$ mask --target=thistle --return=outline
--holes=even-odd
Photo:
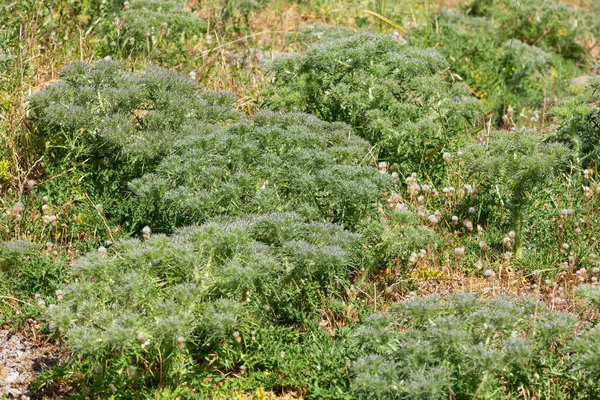
[[[519,131],[515,132],[495,132],[491,134],[488,142],[468,146],[464,157],[467,168],[478,175],[489,188],[499,185],[506,189],[513,212],[513,221],[515,236],[514,241],[515,257],[519,258],[522,254],[523,228],[523,209],[527,206],[528,194],[533,190],[553,177],[555,172],[562,167],[569,154],[568,149],[557,143],[547,143],[536,132],[528,131]]]

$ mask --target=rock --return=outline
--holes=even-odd
[[[584,75],[582,76],[576,77],[571,80],[570,85],[572,87],[586,86],[591,78],[593,77],[591,76]]]

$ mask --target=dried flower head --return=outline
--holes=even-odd
[[[13,210],[17,215],[22,212],[23,212],[25,208],[23,203],[19,201],[13,205]]]

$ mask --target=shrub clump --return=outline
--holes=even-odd
[[[278,114],[271,112],[259,112],[252,121],[202,132],[201,127],[191,127],[190,135],[175,143],[170,155],[159,164],[156,171],[132,182],[131,187],[145,212],[140,219],[167,231],[173,227],[202,222],[208,218],[220,214],[235,215],[281,211],[296,211],[313,220],[326,220],[356,226],[362,218],[377,211],[373,204],[380,200],[380,191],[391,185],[391,178],[366,165],[365,155],[368,151],[368,143],[352,135],[346,125],[326,123],[306,114]]]
[[[389,315],[372,315],[355,333],[355,343],[367,354],[355,362],[353,368],[354,375],[352,388],[357,398],[402,399],[446,399],[453,396],[457,398],[508,398],[524,389],[530,394],[561,393],[573,395],[577,392],[567,374],[547,373],[551,371],[569,371],[560,360],[564,341],[570,337],[577,322],[577,316],[552,311],[532,297],[525,297],[514,300],[502,297],[481,301],[471,294],[458,293],[445,298],[436,295],[400,303]]]
[[[536,188],[552,179],[555,173],[563,167],[570,155],[569,150],[561,144],[549,141],[534,131],[520,130],[515,132],[501,131],[491,133],[487,141],[483,143],[472,143],[466,146],[463,150],[465,166],[481,183],[483,187],[503,199],[513,210],[513,222],[515,233],[515,256],[520,257],[522,252],[522,237],[524,209],[528,203],[530,193]]]
[[[550,46],[544,46],[536,40],[532,40],[526,35],[520,35],[518,31],[512,37],[515,20],[521,22],[529,20],[511,13],[510,28],[498,23],[494,16],[482,11],[475,13],[476,2],[472,2],[471,14],[445,10],[439,11],[432,16],[429,27],[418,28],[412,37],[413,43],[422,46],[435,46],[448,60],[452,71],[465,81],[481,100],[488,112],[494,112],[496,116],[495,123],[506,125],[510,123],[506,118],[516,118],[522,112],[538,120],[542,116],[532,114],[541,109],[547,99],[567,93],[570,79],[574,74],[581,73],[575,62],[560,55]],[[516,116],[511,115],[510,109],[517,110]],[[562,17],[553,21],[561,25]],[[556,32],[557,27],[553,27],[549,32]],[[543,40],[545,35],[538,36]]]
[[[556,139],[566,145],[573,151],[576,163],[580,168],[597,168],[600,157],[600,107],[598,106],[600,99],[600,77],[597,76],[590,79],[587,85],[587,90],[582,94],[563,99],[551,111],[558,121],[559,125],[556,134]],[[600,71],[600,62],[597,67]]]
[[[404,46],[388,36],[364,33],[327,41],[322,44],[312,46],[303,54],[277,58],[269,67],[271,81],[264,89],[264,105],[278,110],[303,111],[312,113],[327,121],[343,121],[349,123],[358,135],[374,143],[381,158],[398,164],[401,172],[407,174],[420,169],[425,169],[433,173],[437,172],[434,155],[445,149],[452,148],[470,126],[479,119],[479,102],[471,96],[463,83],[451,83],[442,76],[448,66],[444,57],[434,50]]]
[[[263,326],[292,324],[316,311],[315,305],[328,296],[339,296],[343,285],[351,275],[360,250],[361,237],[332,224],[309,222],[294,214],[269,214],[241,219],[221,218],[199,226],[183,228],[170,237],[155,234],[144,241],[130,240],[117,243],[113,248],[96,252],[74,262],[70,271],[70,284],[65,288],[62,300],[48,308],[49,328],[63,337],[73,353],[74,366],[84,373],[86,380],[101,391],[107,391],[109,383],[123,390],[137,384],[152,386],[179,382],[218,345],[245,347],[241,339],[250,337]]]
[[[171,232],[175,227],[204,222],[211,217],[222,214],[234,215],[295,210],[315,220],[324,220],[356,225],[359,219],[368,215],[379,200],[380,192],[390,185],[391,178],[368,166],[371,162],[367,156],[370,144],[352,134],[347,126],[339,123],[327,123],[305,114],[280,115],[272,112],[261,112],[251,119],[232,109],[233,96],[226,93],[202,92],[194,82],[176,73],[153,67],[141,74],[121,72],[116,62],[103,61],[93,65],[73,63],[62,72],[62,80],[45,88],[31,98],[31,120],[39,154],[44,157],[49,175],[57,175],[76,166],[69,176],[83,182],[83,190],[103,204],[108,216],[117,222],[136,229],[148,224],[156,231]]]
[[[6,324],[32,317],[38,318],[42,315],[45,308],[55,297],[56,291],[63,287],[67,274],[67,264],[65,260],[53,255],[49,251],[43,252],[42,247],[23,241],[16,241],[12,242],[0,242],[0,299],[0,326]]]
[[[107,19],[98,31],[102,38],[100,45],[101,54],[124,57],[135,55],[142,55],[168,66],[176,65],[186,60],[189,56],[189,43],[197,42],[207,31],[207,22],[203,19],[197,17],[191,12],[185,9],[186,2],[179,0],[133,0],[124,2],[117,18]]]

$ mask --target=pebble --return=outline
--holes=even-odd
[[[39,371],[40,365],[46,365],[53,356],[48,357],[48,349],[40,348],[40,346],[32,344],[22,337],[7,330],[0,330],[0,399],[9,398],[26,400],[30,399],[29,386]]]

